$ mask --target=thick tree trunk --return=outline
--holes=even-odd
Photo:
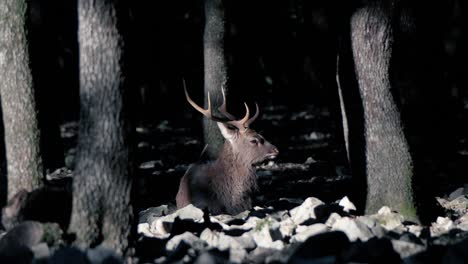
[[[0,94],[2,107],[4,127],[5,145],[7,165],[8,197],[10,198],[21,189],[32,190],[41,185],[43,171],[40,147],[40,135],[38,124],[36,106],[31,73],[29,63],[27,43],[25,27],[26,1],[22,0],[2,0],[0,5]]]
[[[365,166],[367,178],[367,188],[366,213],[374,213],[382,206],[387,205],[403,214],[409,220],[418,220],[412,186],[413,166],[408,144],[403,131],[399,110],[393,94],[390,79],[390,64],[392,53],[393,32],[392,25],[392,9],[381,2],[358,8],[351,17],[351,42],[360,94],[362,101],[364,120],[365,152]]]
[[[205,97],[209,93],[214,112],[222,102],[222,96],[221,89],[227,89],[227,71],[226,60],[224,50],[225,26],[225,18],[223,0],[205,0],[205,18],[204,41],[204,81]],[[223,145],[224,140],[215,122],[204,118],[204,139],[207,146],[206,154],[212,158],[216,158]],[[205,100],[205,106],[207,106],[207,100]]]
[[[119,31],[117,17],[118,10],[117,1],[97,0],[80,0],[78,8],[79,22],[80,80],[80,97],[81,105],[78,149],[75,174],[73,185],[73,205],[70,232],[75,233],[77,237],[77,244],[81,246],[91,246],[101,243],[105,246],[115,249],[119,254],[125,254],[129,244],[128,239],[130,234],[132,217],[132,207],[130,201],[130,195],[132,183],[131,174],[131,166],[129,158],[128,121],[125,99],[127,99],[123,73],[123,39]]]

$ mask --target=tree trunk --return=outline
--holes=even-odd
[[[132,207],[130,201],[130,196],[132,183],[128,141],[129,127],[125,100],[127,98],[123,72],[123,38],[119,31],[117,15],[119,10],[118,1],[96,0],[80,0],[78,5],[79,27],[78,32],[80,56],[80,98],[81,108],[77,159],[73,187],[73,205],[70,232],[75,233],[77,237],[77,244],[81,246],[93,246],[101,243],[105,246],[115,249],[119,254],[125,254],[129,244],[128,240],[130,233],[132,221]]]
[[[413,171],[412,158],[410,154],[409,147],[403,131],[399,110],[393,94],[390,79],[390,65],[392,53],[393,32],[392,23],[392,9],[390,5],[386,6],[381,1],[357,9],[351,17],[351,42],[355,65],[355,70],[362,102],[364,118],[365,156],[365,166],[367,181],[366,213],[374,213],[382,206],[387,205],[403,214],[409,220],[418,221],[412,185]]]
[[[213,112],[222,104],[222,97],[221,88],[226,90],[227,80],[227,71],[226,60],[224,50],[225,26],[225,18],[223,0],[205,0],[205,18],[204,41],[204,82],[205,96],[210,95]],[[216,158],[219,152],[223,146],[224,140],[215,122],[204,118],[204,140],[207,145],[206,154],[212,158]],[[205,100],[205,108],[207,105],[207,100]]]
[[[8,198],[12,197],[20,189],[31,191],[41,185],[43,173],[40,145],[40,135],[38,124],[35,98],[29,62],[28,51],[25,27],[26,1],[22,0],[2,0],[0,5],[0,94],[2,107],[4,127],[5,145],[7,165]]]

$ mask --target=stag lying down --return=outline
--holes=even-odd
[[[204,109],[192,101],[184,87],[187,101],[198,111],[208,118],[216,122],[225,140],[223,147],[217,159],[206,163],[199,162],[191,165],[181,180],[176,198],[178,209],[192,204],[201,209],[208,209],[210,213],[215,214],[225,213],[232,214],[237,214],[252,207],[251,194],[257,188],[255,170],[252,165],[277,156],[279,152],[276,147],[267,141],[259,134],[248,126],[258,117],[259,112],[258,105],[256,105],[256,113],[251,119],[249,115],[249,109],[246,103],[246,114],[243,119],[236,120],[234,116],[226,111],[226,100],[223,90],[223,104],[219,107],[219,111],[223,116],[219,117],[212,115],[210,97],[208,93],[208,108]]]

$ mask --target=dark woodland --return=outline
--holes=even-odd
[[[1,0],[0,5],[0,167],[0,263],[79,263],[302,263],[306,262],[341,263],[353,262],[464,263],[468,258],[463,249],[468,243],[468,8],[464,0],[435,1],[386,0],[318,1],[296,0],[269,1],[215,0],[137,1],[113,0]],[[361,232],[354,236],[338,224],[348,221]],[[231,241],[219,246],[215,241]],[[259,233],[269,238],[261,241]]]

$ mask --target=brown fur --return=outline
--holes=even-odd
[[[191,203],[198,207],[203,209],[207,208],[212,214],[218,214],[223,213],[236,214],[251,208],[252,204],[251,199],[251,194],[257,188],[254,168],[252,166],[253,164],[278,155],[278,149],[253,130],[248,128],[242,131],[225,126],[224,124],[218,123],[223,135],[226,139],[222,150],[219,156],[216,160],[206,163],[197,163],[191,166],[181,180],[178,193],[176,199],[177,207],[181,208]]]

